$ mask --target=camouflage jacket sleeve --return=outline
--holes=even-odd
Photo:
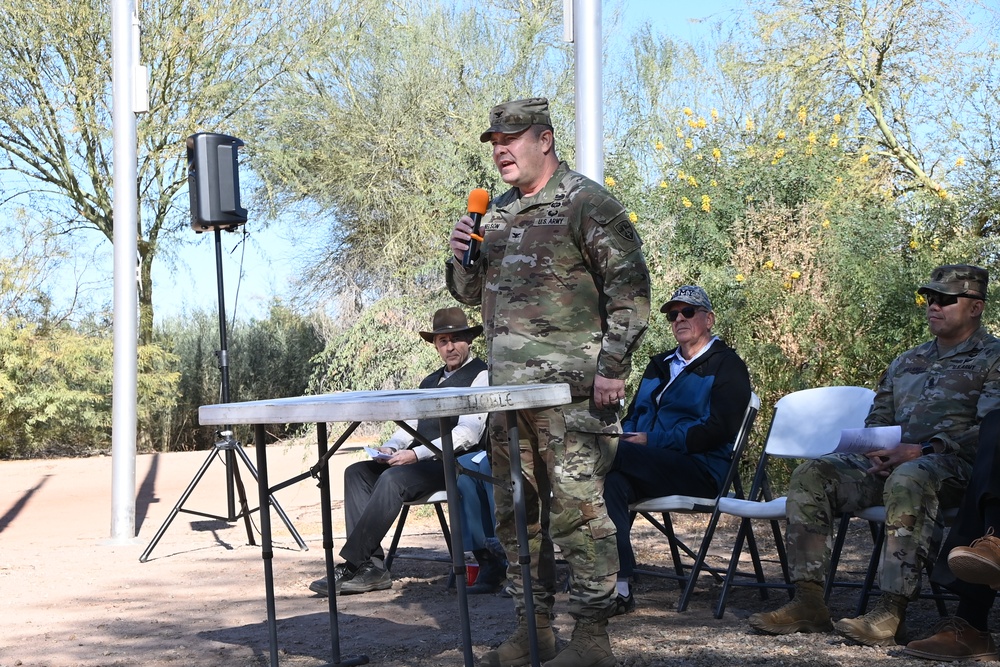
[[[481,260],[466,269],[454,256],[446,260],[445,274],[447,288],[454,298],[461,303],[472,306],[481,305],[482,297],[482,289],[485,273],[485,264]]]
[[[610,379],[625,379],[631,370],[631,355],[643,336],[648,324],[650,309],[650,281],[639,239],[624,207],[609,194],[595,196],[585,208],[581,219],[579,243],[590,271],[594,275],[600,295],[600,307],[605,324],[601,353],[598,359],[597,374]]]

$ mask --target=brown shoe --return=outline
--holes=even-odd
[[[995,661],[1000,660],[992,635],[988,632],[980,632],[963,619],[956,617],[942,620],[933,628],[931,637],[910,642],[903,651],[904,655],[931,660],[946,662],[970,660],[975,661]]]
[[[983,537],[972,542],[970,546],[962,546],[953,548],[948,555],[948,565],[954,575],[960,580],[971,583],[985,585],[995,589],[1000,589],[1000,540],[993,536],[992,531]]]
[[[891,646],[905,643],[905,622],[907,599],[900,595],[884,593],[880,598],[872,611],[860,617],[842,619],[834,624],[834,629],[847,638],[865,646]]]

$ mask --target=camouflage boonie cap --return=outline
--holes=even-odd
[[[919,288],[917,293],[936,292],[943,294],[960,296],[970,294],[985,300],[987,294],[988,276],[988,271],[978,266],[963,264],[946,265],[935,268],[932,272],[930,281]]]
[[[523,131],[535,124],[552,127],[549,111],[549,104],[547,98],[529,98],[507,102],[494,106],[489,113],[490,127],[480,135],[481,142],[488,142],[492,133],[497,132],[507,134],[515,134]]]
[[[713,310],[711,303],[707,294],[704,289],[699,286],[686,285],[677,289],[666,303],[661,307],[660,312],[667,313],[672,303],[684,303],[695,306],[706,308],[709,312]]]

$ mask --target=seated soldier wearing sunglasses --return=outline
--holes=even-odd
[[[787,551],[790,577],[795,585],[795,599],[774,612],[753,614],[748,620],[753,629],[770,634],[835,630],[853,641],[870,646],[906,643],[905,614],[908,603],[919,595],[922,569],[937,554],[942,534],[942,511],[959,505],[971,476],[982,418],[1000,406],[1000,342],[981,325],[987,291],[988,271],[972,265],[945,265],[932,270],[931,281],[918,289],[927,301],[926,317],[934,339],[905,352],[893,361],[880,380],[866,426],[901,426],[901,441],[895,446],[866,454],[830,454],[801,464],[792,474],[787,495]],[[886,507],[886,536],[881,557],[880,588],[883,594],[870,613],[832,623],[823,595],[823,584],[829,570],[836,515],[878,505]]]
[[[672,350],[652,357],[622,424],[623,433],[611,468],[605,479],[604,497],[608,513],[616,527],[620,569],[618,575],[615,615],[632,611],[636,605],[629,587],[635,563],[630,537],[631,519],[628,506],[639,499],[677,494],[704,497],[715,497],[731,463],[734,441],[751,394],[750,381],[746,365],[736,353],[711,332],[716,318],[710,300],[701,286],[681,286],[661,309],[666,315],[678,346]]]

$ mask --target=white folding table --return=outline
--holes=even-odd
[[[200,406],[198,419],[202,425],[253,425],[257,464],[261,538],[264,569],[271,666],[278,666],[277,628],[274,593],[272,538],[269,511],[270,499],[275,491],[310,477],[318,478],[323,521],[323,540],[328,580],[333,590],[334,574],[330,487],[327,460],[348,438],[360,423],[366,421],[393,421],[423,441],[404,421],[437,418],[442,420],[442,452],[452,536],[452,558],[458,595],[465,667],[474,666],[468,606],[457,483],[457,472],[452,439],[446,420],[452,417],[483,412],[504,412],[510,442],[516,447],[518,442],[516,411],[526,409],[551,407],[571,402],[571,394],[567,383],[484,387],[352,392]],[[317,423],[318,463],[308,471],[272,487],[268,481],[265,439],[265,425],[290,423]],[[515,452],[510,456],[513,498],[527,620],[534,621],[523,485],[519,455]],[[361,665],[369,662],[366,656],[341,659],[335,593],[329,596],[329,609],[333,666]],[[328,447],[327,428],[328,422],[348,422],[349,426],[332,447]],[[533,623],[528,622],[532,666],[538,667],[537,634]]]

